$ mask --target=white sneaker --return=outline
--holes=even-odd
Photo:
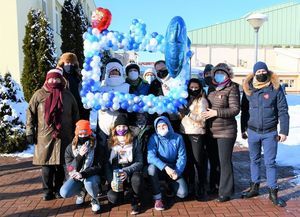
[[[92,199],[91,203],[92,207],[92,211],[95,212],[101,211],[100,210],[100,204],[98,200],[99,199]]]
[[[77,196],[76,199],[76,203],[75,201],[76,205],[82,205],[84,202],[85,197],[80,195],[81,196]]]

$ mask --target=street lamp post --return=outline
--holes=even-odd
[[[246,19],[254,29],[255,33],[255,63],[257,62],[258,56],[258,33],[259,29],[263,24],[266,21],[268,21],[268,19],[267,15],[258,13],[254,13],[247,17],[247,19]]]

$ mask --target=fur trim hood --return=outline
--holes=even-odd
[[[251,73],[249,74],[248,74],[243,83],[243,89],[247,96],[248,94],[248,96],[252,95],[253,88],[252,83],[253,79],[255,75],[256,74]],[[269,71],[271,75],[271,79],[270,79],[272,86],[273,84],[274,89],[278,90],[280,86],[279,79],[278,75],[274,73],[271,71]]]

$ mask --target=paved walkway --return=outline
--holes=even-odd
[[[248,187],[249,177],[249,159],[247,149],[236,147],[233,157],[234,165],[236,193],[231,201],[223,203],[218,203],[212,198],[205,202],[200,202],[190,199],[184,200],[172,199],[168,201],[167,205],[168,209],[161,212],[152,209],[151,194],[148,192],[144,193],[145,201],[142,212],[139,216],[179,216],[183,217],[188,216],[215,216],[213,217],[236,216],[268,216],[272,217],[279,216],[300,216],[300,184],[296,185],[295,180],[294,168],[290,167],[279,167],[279,182],[281,189],[279,195],[288,202],[285,208],[274,207],[268,199],[267,189],[265,186],[265,178],[264,176],[260,196],[252,199],[244,200],[240,199],[240,192]],[[130,216],[130,205],[126,204],[115,207],[110,206],[104,197],[101,201],[101,214],[96,215],[92,213],[89,202],[86,202],[82,207],[78,207],[74,204],[75,198],[46,201],[42,201],[41,176],[40,178],[41,171],[40,167],[31,165],[32,158],[24,159],[20,158],[4,157],[0,157],[0,216],[15,217],[19,217],[32,216],[36,217],[51,216],[79,217],[84,216],[104,216],[119,217]]]

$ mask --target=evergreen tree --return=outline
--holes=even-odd
[[[75,54],[77,55],[79,63],[81,69],[84,61],[84,56],[83,39],[82,35],[87,31],[88,25],[88,20],[84,13],[81,2],[79,1],[78,1],[75,7],[75,23],[76,23],[74,31],[75,37],[75,42],[76,40],[75,47]]]
[[[75,19],[76,15],[75,12],[75,8],[74,4],[72,0],[65,0],[64,3],[61,13],[61,18],[62,16],[61,23],[61,32],[60,30],[62,40],[61,49],[62,53],[69,52],[75,53],[76,51],[76,40],[74,31],[77,25]]]
[[[41,13],[42,12],[38,11],[31,9],[28,14],[27,16],[28,22],[25,27],[25,36],[23,40],[23,51],[24,55],[23,68],[21,80],[21,84],[22,84],[26,101],[29,101],[34,92],[38,89],[38,60],[36,55],[36,51],[38,48],[37,36],[40,28],[38,20]]]
[[[12,80],[11,74],[7,73],[4,77],[4,80],[0,75],[0,141],[1,139],[0,148],[0,153],[9,153],[19,151],[23,151],[27,147],[26,140],[25,129],[25,125],[19,117],[25,116],[25,111],[26,105],[23,106],[22,103],[26,103],[25,102],[22,91],[19,86],[16,82]],[[20,112],[16,110],[17,107],[25,110]]]
[[[24,56],[23,71],[21,81],[23,88],[26,101],[29,101],[34,92],[38,89],[41,88],[44,83],[46,72],[55,66],[55,48],[53,34],[48,21],[43,13],[39,10],[35,10],[31,9],[28,14],[28,22],[26,26],[26,31],[25,36],[23,40],[23,48]]]
[[[56,60],[55,47],[54,40],[53,31],[50,26],[50,24],[46,17],[44,13],[42,11],[39,21],[40,30],[38,34],[38,44],[39,46],[37,51],[38,67],[39,76],[38,81],[38,86],[40,89],[43,85],[45,80],[46,74],[50,69],[55,68],[56,64]]]

